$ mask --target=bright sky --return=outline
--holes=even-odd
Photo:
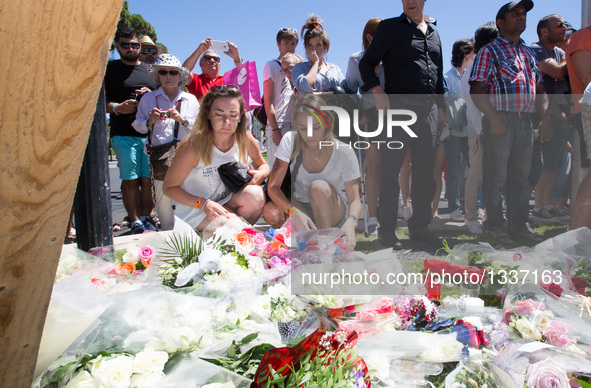
[[[398,0],[378,0],[368,1],[352,0],[330,1],[309,0],[287,1],[206,1],[184,0],[173,2],[158,0],[129,0],[129,11],[143,16],[156,30],[159,41],[168,47],[170,53],[178,57],[183,62],[197,47],[202,40],[208,37],[218,40],[228,40],[235,43],[244,60],[256,61],[260,84],[264,62],[279,56],[275,38],[280,27],[296,28],[300,35],[302,26],[310,13],[314,13],[324,20],[324,26],[331,43],[327,61],[339,66],[345,74],[349,56],[362,49],[362,33],[365,23],[373,17],[389,18],[402,14],[402,3]],[[494,20],[496,13],[507,0],[428,0],[425,5],[425,14],[437,19],[437,26],[442,40],[445,71],[450,68],[451,50],[454,40],[472,37],[479,25]],[[536,26],[539,19],[549,14],[558,13],[577,29],[581,27],[581,0],[534,0],[534,7],[528,14],[528,26],[522,37],[529,44],[537,41]],[[220,53],[222,60],[221,75],[233,67],[231,58]],[[305,57],[301,38],[296,53]],[[194,70],[198,75],[200,71],[198,64]]]

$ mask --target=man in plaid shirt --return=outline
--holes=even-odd
[[[500,34],[499,38],[481,49],[476,57],[470,79],[470,90],[474,103],[484,113],[482,138],[483,150],[483,191],[487,214],[487,219],[484,224],[487,233],[503,244],[509,244],[513,242],[512,238],[524,238],[536,241],[542,241],[542,237],[532,232],[527,223],[529,219],[529,191],[528,184],[533,144],[533,128],[538,126],[542,117],[541,129],[543,137],[549,138],[550,134],[549,129],[547,111],[548,103],[534,52],[520,37],[526,27],[526,13],[533,8],[532,0],[521,0],[505,4],[497,13],[496,21]],[[507,181],[506,201],[510,236],[503,231],[504,218],[502,208],[501,191]]]

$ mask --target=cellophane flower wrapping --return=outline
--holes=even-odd
[[[505,325],[515,338],[519,338],[529,341],[537,341],[542,342],[577,353],[588,353],[591,345],[591,325],[568,308],[557,296],[536,285],[526,284],[511,290],[505,298],[502,319],[499,325]]]
[[[199,358],[194,354],[188,354],[178,357],[166,372],[166,376],[158,382],[158,388],[165,388],[192,387],[201,388],[246,388],[250,387],[250,380]]]
[[[97,319],[110,306],[112,302],[100,293],[83,274],[78,273],[70,277],[63,279],[54,286],[49,306],[39,350],[35,376],[40,375],[55,360],[76,340],[85,333],[94,325],[98,324]]]

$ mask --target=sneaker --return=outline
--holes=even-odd
[[[450,219],[453,221],[462,221],[464,220],[464,216],[462,213],[461,209],[457,208],[459,209],[457,209],[450,213]]]
[[[545,208],[543,208],[538,211],[533,210],[531,216],[533,219],[542,223],[546,222],[559,221],[554,213],[554,211],[550,211]]]
[[[561,219],[562,220],[570,220],[571,217],[569,213],[568,215],[568,209],[567,207],[563,207],[562,209],[555,208],[554,210],[557,217]]]
[[[477,212],[478,214],[478,219],[482,220],[486,220],[486,213],[484,209],[480,208],[479,208]]]
[[[475,221],[466,221],[465,223],[469,230],[472,234],[482,235],[483,234],[483,230],[482,226],[478,220],[473,220]]]
[[[404,207],[402,213],[404,221],[407,221],[412,217],[413,213],[412,207]]]
[[[368,222],[367,228],[369,236],[370,235],[376,235],[379,225],[379,223],[376,217],[369,217]]]
[[[145,230],[144,224],[140,221],[135,221],[137,222],[133,222],[131,226],[131,234],[133,235],[138,234],[142,234]]]

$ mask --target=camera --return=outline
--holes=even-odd
[[[162,112],[161,115],[161,119],[167,119],[168,117],[168,113],[166,112]]]

